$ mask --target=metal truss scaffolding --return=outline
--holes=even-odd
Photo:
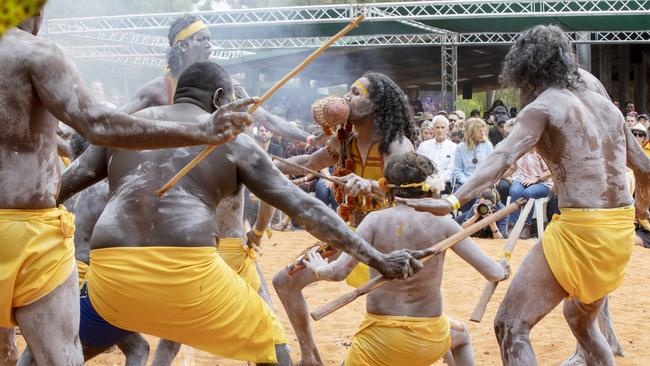
[[[441,105],[443,110],[451,111],[455,110],[455,98],[457,94],[457,40],[458,36],[452,33],[445,35],[441,47]]]
[[[328,23],[338,23],[347,22],[358,12],[363,11],[367,16],[367,21],[406,21],[495,18],[512,17],[540,17],[585,16],[646,15],[650,14],[650,1],[638,0],[551,0],[547,1],[533,0],[524,1],[484,0],[455,1],[443,0],[437,1],[394,3],[383,3],[359,5],[337,5],[252,9],[212,12],[199,12],[194,14],[211,27],[228,26]],[[138,31],[166,29],[174,18],[178,17],[181,13],[166,13],[103,17],[64,19],[55,19],[47,21],[47,30],[49,34],[98,32],[99,31]]]
[[[211,28],[246,30],[249,38],[213,40],[213,59],[245,62],[249,58],[258,58],[266,52],[281,49],[308,49],[318,47],[330,37],[323,36],[271,38],[258,30],[273,26],[291,26],[298,30],[301,25],[346,23],[359,13],[365,14],[371,29],[382,29],[376,23],[397,24],[410,32],[397,34],[370,34],[347,36],[337,41],[334,47],[360,47],[439,46],[441,50],[441,89],[444,108],[451,109],[457,90],[457,48],[463,46],[500,46],[514,43],[519,32],[503,32],[457,33],[431,26],[426,21],[470,20],[516,18],[523,22],[539,17],[553,18],[599,16],[603,17],[622,16],[650,16],[650,1],[644,0],[441,0],[415,2],[289,7],[202,12],[193,13]],[[47,36],[61,42],[72,57],[79,59],[89,59],[159,68],[165,66],[165,53],[168,46],[168,39],[160,35],[180,13],[167,13],[47,20],[43,30]],[[650,30],[601,30],[598,22],[594,22],[594,29],[566,32],[573,43],[603,44],[626,43],[650,43]],[[291,33],[300,35],[300,30]]]

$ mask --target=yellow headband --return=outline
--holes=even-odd
[[[177,34],[174,39],[174,44],[182,40],[186,39],[190,37],[199,31],[205,29],[207,29],[207,27],[203,22],[199,20],[191,24],[182,30],[178,33]]]
[[[365,86],[359,81],[358,80],[353,83],[353,86],[357,87],[362,94],[367,97],[369,96],[369,93]]]
[[[422,191],[427,192],[431,190],[430,182],[424,181],[425,182],[396,185],[388,183],[388,182],[384,176],[378,180],[378,184],[379,188],[388,193],[389,188],[393,188],[397,187],[402,188],[417,188],[419,187]]]

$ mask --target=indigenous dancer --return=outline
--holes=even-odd
[[[174,20],[170,26],[168,33],[168,40],[170,47],[167,53],[167,59],[168,65],[165,76],[157,78],[142,87],[127,104],[120,109],[127,113],[134,113],[145,108],[172,104],[177,82],[179,76],[186,68],[195,63],[208,61],[212,52],[211,35],[207,27],[198,17],[187,14]],[[269,113],[262,108],[258,108],[253,115],[255,123],[262,124],[275,134],[290,139],[311,142],[315,137],[309,135],[305,132],[290,125],[288,121]],[[248,98],[246,91],[238,83],[234,82],[237,98]]]
[[[414,132],[411,113],[405,94],[392,80],[383,74],[370,72],[353,83],[351,89],[345,96],[350,106],[350,113],[348,121],[338,129],[336,136],[332,137],[325,147],[310,155],[292,157],[289,161],[318,171],[333,165],[338,166],[335,175],[346,183],[345,191],[337,187],[336,192],[340,216],[353,227],[359,224],[366,214],[383,206],[385,202],[378,202],[362,195],[372,192],[383,195],[383,191],[379,187],[377,182],[383,175],[384,162],[393,154],[413,151]],[[301,292],[304,287],[319,280],[309,271],[303,271],[291,276],[284,270],[276,274],[273,280],[273,284],[291,322],[300,346],[303,365],[319,365],[323,364],[311,334],[307,304]],[[368,270],[361,265],[348,277],[348,283],[354,286],[359,286],[368,280]],[[282,173],[296,175],[305,173],[298,168],[277,162]]]
[[[187,14],[175,19],[170,26],[168,34],[169,49],[167,53],[168,64],[165,76],[157,78],[142,87],[120,110],[129,113],[134,113],[145,108],[172,104],[179,75],[190,66],[198,62],[208,61],[212,52],[211,35],[206,25],[198,17]],[[264,281],[259,279],[252,249],[246,247],[242,242],[244,228],[242,215],[228,208],[243,207],[243,191],[225,199],[217,208],[217,221],[221,238],[218,250],[224,261],[244,277],[254,288],[264,292],[262,296],[270,302],[270,298]],[[286,138],[310,142],[314,137],[290,125],[288,121],[269,113],[262,108],[258,108],[253,115],[254,122],[263,125],[276,134]],[[169,365],[180,349],[181,345],[161,340],[156,350],[153,363],[160,366]],[[250,97],[241,85],[233,81],[235,95],[241,99]]]
[[[120,113],[96,102],[80,79],[77,71],[58,46],[49,41],[35,38],[43,19],[41,13],[4,34],[0,40],[0,123],[4,127],[0,135],[0,228],[2,248],[0,252],[0,327],[11,328],[17,324],[32,349],[37,363],[51,365],[77,365],[83,362],[78,336],[79,303],[73,244],[74,218],[67,211],[55,205],[60,178],[56,131],[57,119],[74,128],[92,143],[120,148],[154,148],[204,144],[218,144],[232,139],[234,134],[251,122],[248,114],[231,112],[232,106],[223,108],[212,116],[204,114],[202,123],[154,122]],[[237,105],[254,103],[252,98]]]
[[[367,312],[353,340],[345,362],[346,366],[363,365],[386,366],[411,365],[431,365],[451,349],[454,363],[458,365],[474,365],[474,356],[468,331],[465,326],[456,322],[456,326],[450,328],[450,321],[443,313],[442,298],[440,288],[443,271],[445,251],[413,277],[403,281],[394,281],[369,294],[366,303]],[[421,250],[427,248],[463,230],[451,217],[438,217],[418,212],[403,204],[369,213],[355,232],[383,253],[398,249]],[[391,156],[385,168],[385,179],[390,187],[388,192],[389,200],[393,197],[415,198],[430,197],[435,193],[431,186],[435,169],[430,159],[412,152]],[[486,256],[472,240],[468,238],[452,247],[452,250],[489,280],[494,282],[506,279],[509,273],[507,262],[500,264]],[[328,264],[317,252],[311,251],[306,265],[320,280],[341,281],[351,273],[358,262],[344,253],[335,261]],[[376,271],[370,270],[373,277],[377,275]]]
[[[323,240],[349,251],[353,256],[373,266],[390,277],[409,276],[422,265],[405,250],[386,255],[375,250],[348,229],[340,219],[321,203],[298,189],[279,173],[266,155],[250,137],[243,134],[230,143],[219,147],[162,198],[157,198],[154,191],[199,152],[198,148],[155,150],[135,152],[92,147],[74,163],[64,176],[61,200],[107,176],[109,184],[109,201],[93,232],[86,292],[82,298],[81,338],[88,349],[105,349],[134,331],[151,334],[226,357],[260,363],[290,364],[284,334],[279,322],[256,292],[223,261],[216,251],[215,244],[218,240],[215,210],[222,198],[234,194],[243,183],[256,195],[293,216],[313,234]],[[179,80],[173,105],[148,109],[138,113],[163,118],[171,116],[193,121],[207,111],[211,111],[234,98],[229,77],[217,64],[196,63],[184,71]]]
[[[513,131],[461,189],[447,200],[403,200],[414,208],[445,216],[461,203],[469,200],[496,181],[521,155],[535,147],[548,164],[557,188],[561,212],[547,228],[542,242],[537,244],[526,257],[508,290],[495,319],[495,329],[504,365],[535,365],[536,360],[529,338],[530,329],[564,299],[564,315],[579,344],[585,349],[586,364],[614,365],[614,357],[597,324],[597,318],[608,293],[620,286],[633,247],[635,208],[624,179],[626,163],[633,169],[636,178],[637,190],[635,205],[637,217],[644,226],[648,226],[648,208],[650,201],[650,162],[625,124],[620,113],[603,92],[594,91],[604,89],[596,79],[584,70],[579,70],[569,40],[561,30],[554,26],[537,26],[521,35],[506,57],[501,78],[507,84],[520,88],[527,106],[521,111]]]

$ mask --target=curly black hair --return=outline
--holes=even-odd
[[[383,154],[388,154],[390,145],[395,139],[399,139],[401,143],[403,137],[408,138],[415,146],[415,135],[413,115],[406,96],[402,90],[397,84],[384,74],[375,72],[367,72],[362,76],[369,80],[369,98],[373,105],[374,124],[373,127],[374,131],[381,134],[382,139],[378,150]]]
[[[578,64],[569,39],[559,27],[551,25],[539,25],[522,33],[508,53],[503,64],[500,80],[505,86],[511,86],[521,89],[524,95],[530,97],[550,86],[556,86],[562,88],[576,88],[580,77],[578,71]]]
[[[430,176],[436,173],[437,169],[434,163],[428,157],[412,152],[393,154],[389,159],[384,170],[385,178],[389,184],[398,186],[403,184],[420,183],[425,181]],[[426,192],[419,187],[409,187],[405,188],[399,187],[394,187],[389,194],[390,197],[396,196],[406,198],[421,198],[432,193]]]
[[[177,34],[190,25],[200,19],[194,15],[185,14],[184,15],[175,19],[171,24],[168,33],[168,40],[170,48],[167,52],[167,62],[172,74],[176,75],[182,70],[182,61],[181,56],[182,54],[179,43],[174,44],[174,40]]]

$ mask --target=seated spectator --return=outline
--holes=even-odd
[[[449,129],[450,131],[457,130],[464,130],[465,116],[464,112],[458,110],[449,114],[448,118],[449,122]]]
[[[434,138],[435,134],[434,127],[434,125],[432,121],[427,120],[423,122],[420,128],[420,133],[422,141],[423,142],[428,141]],[[436,118],[438,117],[437,115]]]
[[[642,124],[647,128],[645,129],[650,129],[650,121],[647,114],[642,114],[638,116],[637,121]]]
[[[457,145],[448,138],[449,126],[448,120],[442,116],[436,116],[431,123],[433,128],[434,138],[422,142],[417,149],[417,153],[430,159],[435,164],[439,176],[445,181],[445,189],[442,193],[451,193],[452,174],[454,159],[454,153]]]
[[[491,215],[505,207],[500,201],[499,193],[493,189],[488,189],[481,194],[478,200],[471,208],[471,209],[456,218],[456,221],[464,228],[468,227],[483,218]],[[472,236],[480,238],[488,238],[501,239],[506,236],[508,218],[506,217],[482,229]]]
[[[449,138],[453,143],[458,144],[464,139],[464,134],[463,130],[456,130],[449,133]]]
[[[637,141],[643,149],[646,154],[650,158],[650,149],[649,134],[647,128],[643,124],[639,123],[632,127],[631,130]]]
[[[273,133],[264,126],[260,125],[255,133],[255,138],[257,142],[269,155],[282,157],[284,155],[284,151],[281,145],[277,144],[272,141]]]
[[[629,128],[633,128],[637,123],[637,121],[635,113],[628,113],[625,117],[626,124]]]
[[[509,196],[510,188],[512,177],[511,177],[515,169],[515,165],[506,171],[500,180],[497,184],[497,190],[501,198],[501,202],[505,205],[507,201],[507,197]],[[509,135],[513,128],[516,121],[514,117],[504,123],[503,128],[504,139]],[[499,145],[503,143],[503,139],[498,145],[495,145],[495,149]]]
[[[506,115],[500,114],[495,117],[495,124],[490,130],[488,134],[489,139],[491,143],[495,146],[502,141],[505,137],[505,123],[511,118]]]
[[[472,174],[474,173],[478,164],[485,161],[488,155],[492,152],[493,148],[487,137],[487,126],[483,120],[476,118],[472,118],[467,121],[464,138],[457,146],[454,157],[454,164],[452,177],[455,181],[457,187],[467,182]]]
[[[330,207],[336,211],[338,205],[335,199],[333,187],[333,182],[319,178],[316,183],[315,190],[315,196],[320,200],[326,205]],[[334,170],[333,167],[332,167],[321,170],[322,175],[331,176]]]
[[[433,119],[433,115],[430,113],[426,112],[422,112],[415,115],[414,119],[416,127],[421,127],[422,124],[427,121],[431,121]]]
[[[552,186],[551,173],[544,161],[534,148],[525,154],[515,162],[516,169],[512,176],[512,180],[509,192],[512,202],[522,197],[526,199],[536,199],[548,196]],[[533,211],[532,209],[526,220],[524,228],[519,238],[526,239],[530,238],[530,228],[532,220]],[[511,214],[509,220],[512,225],[519,219],[519,209]],[[543,218],[538,218],[538,220],[543,220]]]

